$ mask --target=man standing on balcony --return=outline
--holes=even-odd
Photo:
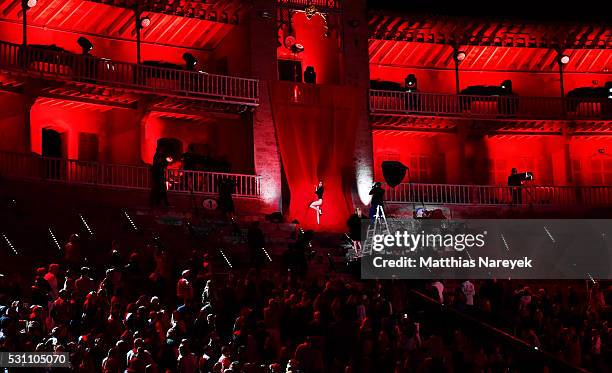
[[[518,204],[522,204],[522,194],[521,190],[522,182],[519,176],[516,168],[512,168],[510,177],[508,175],[508,185],[511,191],[512,203],[513,205]]]
[[[166,176],[168,162],[165,153],[159,145],[153,158],[151,188],[151,205],[154,207],[161,206],[168,207],[167,193]]]

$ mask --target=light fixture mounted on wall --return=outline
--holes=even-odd
[[[140,28],[146,28],[151,25],[151,20],[149,17],[145,16],[146,17],[141,17],[138,24]]]
[[[185,62],[186,66],[186,70],[190,71],[194,71],[198,61],[197,58],[190,53],[184,53],[182,57]]]
[[[453,56],[455,60],[460,62],[464,60],[466,60],[465,59],[467,55],[465,51],[461,50],[457,50],[454,52],[454,56]]]
[[[81,48],[82,50],[82,54],[84,55],[88,55],[94,47],[93,45],[87,38],[83,37],[78,37],[77,42]]]
[[[301,53],[304,52],[304,48],[305,49],[303,45],[299,43],[294,43],[290,48],[291,52],[295,54]]]

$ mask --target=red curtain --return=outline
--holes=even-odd
[[[341,231],[346,228],[346,221],[353,210],[351,198],[351,187],[355,184],[354,159],[355,132],[357,117],[354,108],[362,104],[357,90],[346,87],[300,84],[284,82],[275,82],[270,85],[273,113],[284,170],[290,191],[290,204],[288,215],[290,219],[297,219],[305,228]],[[320,225],[316,223],[316,212],[307,206],[316,199],[314,191],[319,180],[323,181],[325,188]]]

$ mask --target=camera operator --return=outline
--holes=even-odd
[[[371,205],[369,215],[370,219],[374,219],[375,215],[379,206],[383,206],[384,202],[384,194],[385,192],[380,182],[376,182],[373,186],[369,193],[372,197],[371,201]]]
[[[508,176],[508,186],[510,187],[512,200],[512,204],[522,204],[522,190],[521,192],[522,181],[520,176],[518,173],[516,168],[512,168],[510,176]]]

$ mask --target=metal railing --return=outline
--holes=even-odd
[[[151,188],[151,166],[125,165],[82,161],[70,159],[41,157],[37,154],[28,154],[4,152],[0,152],[0,178],[33,180],[124,189],[147,190]],[[166,178],[168,191],[180,193],[192,193],[210,195],[217,195],[219,191],[219,185],[222,180],[230,180],[234,186],[234,197],[258,198],[260,194],[259,176],[253,175],[169,169],[168,168]]]
[[[283,7],[292,8],[302,10],[309,6],[314,6],[318,10],[338,10],[342,9],[342,4],[341,0],[277,0],[277,5]]]
[[[394,188],[386,187],[385,199],[390,203],[415,203],[449,205],[489,205],[493,206],[510,205],[543,206],[586,206],[595,207],[612,205],[612,186],[531,186],[516,187],[485,185],[428,184],[410,183],[403,183]]]
[[[387,114],[405,114],[493,118],[542,119],[612,119],[612,100],[605,98],[575,98],[512,96],[481,96],[411,92],[378,90],[370,90],[369,97],[370,113]]]
[[[59,51],[55,51],[35,46],[29,46],[24,48],[20,45],[0,41],[0,67],[11,70],[24,71],[43,77],[66,80],[105,84],[144,91],[206,99],[214,101],[252,105],[258,105],[258,80],[152,66],[143,65],[114,61],[87,55],[82,55]]]

